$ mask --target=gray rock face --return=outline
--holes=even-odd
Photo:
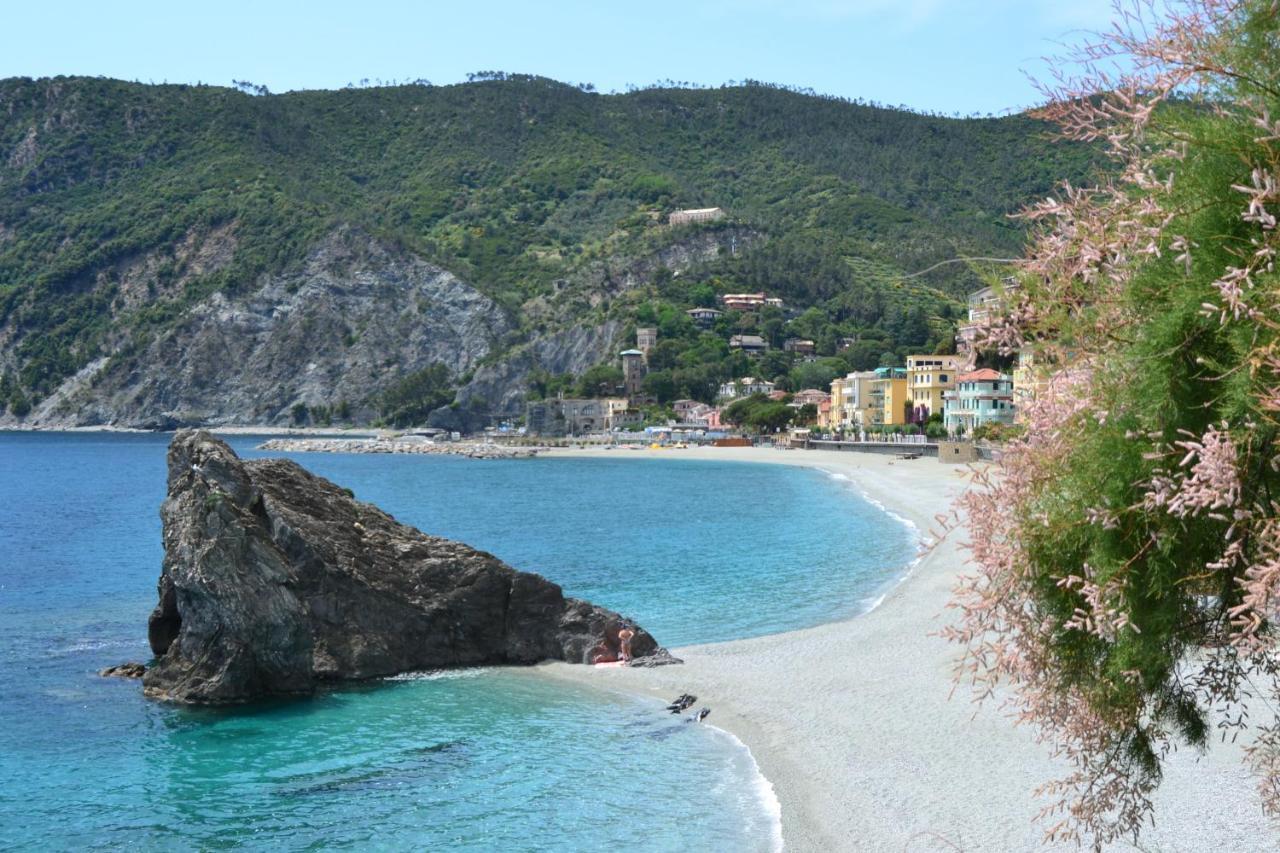
[[[234,298],[217,292],[185,311],[180,319],[133,355],[100,359],[49,397],[24,421],[27,426],[110,425],[169,430],[186,425],[279,425],[291,423],[294,404],[333,407],[347,402],[357,422],[369,423],[377,413],[364,407],[371,395],[415,372],[438,362],[457,375],[473,369],[511,329],[510,319],[496,303],[447,270],[349,229],[340,229],[318,243],[303,266],[292,273],[264,278],[253,292]]]
[[[603,648],[616,648],[618,628],[628,620],[613,612],[564,596],[559,586],[537,575],[516,571],[489,554],[403,526],[378,508],[354,500],[348,492],[286,460],[240,460],[226,444],[200,430],[177,433],[168,453],[168,495],[162,507],[165,558],[158,586],[159,602],[149,621],[149,641],[157,659],[142,677],[146,696],[183,703],[233,703],[268,695],[308,693],[325,682],[370,678],[429,668],[493,664],[527,664],[548,659],[583,662]],[[662,652],[649,634],[636,627],[631,649],[638,659]]]

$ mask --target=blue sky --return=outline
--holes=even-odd
[[[234,78],[267,85],[272,91],[340,87],[350,82],[426,78],[437,84],[461,81],[472,70],[498,70],[533,73],[573,82],[592,82],[603,92],[666,79],[716,85],[746,78],[812,88],[820,92],[945,113],[1000,113],[1037,103],[1037,93],[1025,74],[1045,77],[1041,58],[1109,24],[1110,0],[670,0],[559,2],[554,0],[415,2],[392,0],[288,2],[222,0],[218,2],[65,0],[8,5],[0,31],[0,77],[84,74],[150,81],[229,83]]]

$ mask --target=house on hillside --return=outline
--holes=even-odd
[[[806,339],[794,338],[789,338],[784,343],[784,351],[791,352],[801,355],[813,355],[816,351],[816,345],[814,341]]]
[[[725,400],[732,400],[757,394],[769,394],[774,391],[774,383],[763,379],[747,376],[735,381],[724,382],[720,387],[718,396]]]
[[[708,328],[714,324],[716,320],[722,316],[724,312],[713,308],[698,307],[686,311],[686,313],[693,321],[697,325],[702,328]]]
[[[776,297],[770,297],[764,292],[757,293],[722,294],[718,298],[726,309],[747,312],[751,312],[767,306],[772,307],[783,308],[783,299]]]
[[[730,337],[729,346],[732,349],[738,349],[750,355],[756,355],[764,353],[769,349],[769,345],[761,336],[755,335],[734,335]]]
[[[725,217],[725,212],[719,207],[710,207],[712,208],[676,210],[669,214],[667,222],[671,225],[677,225],[717,221]]]
[[[799,391],[794,394],[789,405],[797,408],[809,404],[817,406],[824,402],[829,402],[831,398],[830,394],[821,390],[812,388]]]

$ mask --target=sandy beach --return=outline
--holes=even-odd
[[[964,571],[963,530],[928,552],[873,611],[849,620],[785,634],[674,650],[686,664],[654,669],[602,668],[549,664],[537,668],[539,674],[667,700],[688,690],[713,710],[709,721],[737,736],[749,747],[779,800],[786,850],[1003,851],[1043,849],[1043,825],[1033,820],[1041,805],[1033,789],[1063,772],[1028,728],[1014,726],[994,705],[976,707],[964,687],[953,690],[952,674],[956,650],[934,634],[951,616],[946,607],[956,576]],[[1279,849],[1276,827],[1262,817],[1254,780],[1240,763],[1237,749],[1216,743],[1203,757],[1184,749],[1172,757],[1157,798],[1156,825],[1145,830],[1139,846],[1116,848],[1167,851]],[[658,451],[561,450],[548,454],[638,459],[660,453],[665,458],[711,459],[809,466],[844,475],[862,494],[915,525],[924,537],[967,484],[964,468],[928,459],[905,461],[867,453],[731,448]]]

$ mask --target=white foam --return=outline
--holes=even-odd
[[[53,654],[63,654],[87,651],[94,651],[109,648],[115,648],[126,647],[135,644],[126,641],[116,640],[98,640],[82,639],[68,646],[56,648],[51,650]]]
[[[906,566],[904,570],[895,577],[884,593],[873,599],[869,598],[862,600],[869,603],[863,613],[870,613],[880,606],[886,599],[889,591],[901,584],[911,576],[927,552],[927,547],[923,541],[919,539],[919,528],[913,521],[888,509],[883,503],[870,495],[845,474],[823,468],[817,468],[835,480],[849,482],[855,487],[863,500],[875,507],[887,516],[906,527],[916,538],[916,550],[915,557]]]
[[[750,763],[754,776],[753,792],[758,803],[766,815],[770,825],[770,839],[769,850],[773,853],[778,853],[784,849],[781,814],[781,805],[773,785],[764,775],[750,749],[734,734],[717,726],[707,723],[705,727],[725,737],[744,754]]]
[[[478,667],[474,668],[433,670],[402,673],[385,677],[381,680],[408,682],[463,679],[479,677],[491,671],[492,667]]]

